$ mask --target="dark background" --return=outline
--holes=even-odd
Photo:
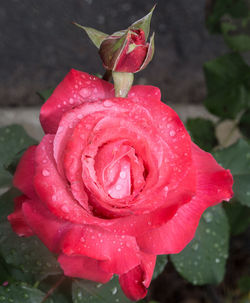
[[[0,0],[0,67],[0,106],[21,106],[38,105],[42,103],[34,92],[56,86],[59,81],[64,77],[71,67],[91,73],[104,72],[96,49],[88,39],[86,34],[71,24],[72,21],[95,28],[110,34],[118,30],[127,28],[134,21],[142,17],[157,3],[157,7],[153,16],[151,30],[156,32],[156,50],[154,58],[146,70],[136,75],[136,83],[145,84],[152,84],[161,88],[164,100],[181,103],[201,103],[205,95],[205,87],[202,68],[203,63],[225,52],[226,48],[221,38],[209,35],[205,27],[205,0],[162,0],[158,1],[146,0],[38,0]]]

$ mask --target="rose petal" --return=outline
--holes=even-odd
[[[91,280],[97,282],[103,283],[107,283],[111,278],[113,274],[105,272],[101,269],[99,265],[99,261],[87,257],[81,256],[76,256],[72,257],[61,254],[58,259],[58,261],[60,264],[66,276],[75,277],[77,277],[83,279]]]
[[[33,179],[35,172],[35,156],[36,146],[31,146],[26,150],[21,159],[19,163],[15,172],[13,182],[14,186],[20,190],[22,192],[28,197],[32,199],[33,198],[37,198],[37,196],[33,186]]]
[[[134,237],[122,235],[118,235],[104,231],[101,228],[84,225],[77,225],[70,229],[63,240],[62,247],[64,254],[69,255],[81,255],[102,261],[99,266],[105,271],[118,274],[126,272],[140,263],[139,250]]]
[[[14,212],[8,216],[8,219],[11,224],[12,228],[16,234],[17,233],[20,236],[30,236],[34,234],[33,232],[27,223],[24,217],[22,210],[22,206],[24,202],[28,200],[28,198],[24,195],[17,197],[14,200],[15,205],[14,210]]]
[[[40,120],[45,133],[56,133],[60,120],[64,112],[68,111],[73,108],[83,103],[107,98],[114,97],[114,92],[112,84],[97,77],[89,75],[89,74],[72,69],[66,76],[63,80],[56,88],[51,96],[44,104],[41,109],[40,116]]]
[[[149,285],[151,281],[155,265],[156,257],[155,255],[142,254],[142,260],[141,264],[124,274],[120,275],[119,280],[122,289],[126,295],[126,296],[132,300],[137,300],[141,299],[145,297],[147,293],[147,288]]]
[[[60,251],[60,243],[62,238],[64,234],[70,226],[70,223],[59,219],[54,216],[38,201],[33,201],[29,200],[24,203],[22,207],[25,219],[31,228],[34,232],[39,238],[52,252],[59,253]]]
[[[59,217],[73,222],[84,223],[84,220],[87,215],[86,209],[83,209],[73,197],[69,190],[66,182],[59,174],[57,170],[55,162],[53,156],[53,143],[54,135],[45,135],[43,139],[37,148],[36,157],[36,173],[34,179],[34,185],[37,193],[39,197],[46,205],[52,213]]]
[[[196,194],[190,202],[185,204],[179,208],[174,216],[164,225],[159,228],[154,229],[137,238],[137,242],[141,249],[147,253],[160,254],[168,254],[179,253],[193,238],[201,216],[205,209],[218,203],[223,200],[227,200],[231,198],[233,194],[232,189],[233,180],[229,170],[223,169],[214,159],[210,154],[203,151],[194,144],[192,144],[193,160],[196,166],[197,176],[197,190]]]

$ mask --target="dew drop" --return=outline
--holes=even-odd
[[[42,175],[45,176],[45,177],[50,175],[49,171],[45,169],[43,170],[42,171]]]
[[[165,192],[168,192],[168,186],[166,186],[163,188]]]
[[[173,130],[171,130],[169,134],[171,137],[175,136],[176,132]]]
[[[122,187],[120,186],[122,185],[117,184],[119,185],[115,185],[117,186],[115,187],[117,191],[120,191]]]
[[[107,100],[105,101],[104,101],[103,105],[106,107],[112,107],[113,103],[111,101]]]
[[[213,214],[210,212],[206,212],[206,214],[205,212],[203,216],[205,221],[205,222],[209,223],[212,222],[213,218]]]
[[[90,91],[88,88],[84,88],[80,90],[79,93],[83,98],[84,96],[84,98],[89,96],[91,92]]]
[[[120,171],[120,177],[121,179],[125,179],[126,177],[126,172],[122,171],[121,173]]]
[[[220,263],[220,259],[218,258],[216,258],[215,261],[216,263]]]
[[[207,234],[208,234],[212,231],[208,228],[205,230]]]
[[[69,101],[70,104],[73,104],[74,102],[73,98],[70,98]]]
[[[77,117],[78,119],[82,119],[83,117],[83,115],[82,114],[78,114]]]
[[[113,287],[111,290],[113,296],[114,295],[116,294],[118,290],[117,287]]]
[[[196,242],[192,245],[192,249],[196,251],[197,251],[199,247],[199,243],[197,242]]]
[[[69,209],[67,205],[63,205],[61,208],[63,212],[68,213],[69,213],[70,210]]]

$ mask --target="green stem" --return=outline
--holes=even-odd
[[[118,97],[126,98],[131,87],[133,83],[134,78],[134,74],[132,73],[118,72],[114,72],[113,70],[112,74],[114,82],[115,92],[115,96]]]
[[[48,291],[43,299],[40,303],[44,303],[53,293],[64,281],[67,278],[64,276],[62,276]]]

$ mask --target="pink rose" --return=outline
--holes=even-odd
[[[151,280],[157,254],[172,254],[180,252],[193,238],[201,216],[207,208],[232,197],[232,177],[229,171],[222,168],[209,153],[203,151],[194,144],[176,113],[169,107],[160,101],[160,92],[158,88],[150,86],[133,86],[126,98],[115,98],[112,84],[82,72],[71,70],[42,108],[40,117],[45,136],[39,145],[30,147],[21,159],[14,177],[14,185],[24,193],[15,200],[15,212],[8,217],[15,232],[22,236],[37,235],[51,251],[59,255],[58,260],[66,275],[105,283],[109,281],[113,274],[119,275],[120,285],[127,296],[135,301],[145,296]]]

